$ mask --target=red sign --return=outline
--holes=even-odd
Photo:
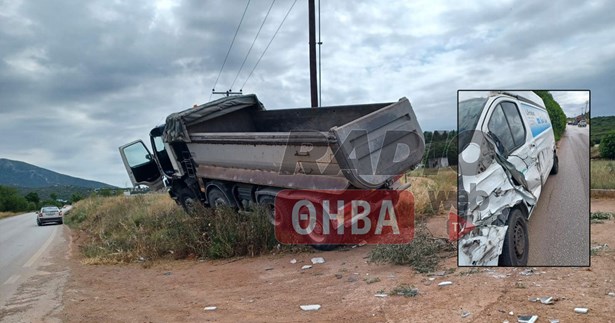
[[[276,195],[275,204],[275,233],[278,241],[285,244],[308,244],[312,245],[333,244],[399,244],[408,243],[412,240],[414,233],[414,197],[410,191],[380,190],[283,190]]]

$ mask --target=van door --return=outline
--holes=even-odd
[[[538,152],[535,143],[533,143],[532,138],[525,125],[517,105],[511,101],[501,101],[496,104],[488,122],[486,131],[491,132],[498,140],[499,150],[503,152],[509,162],[523,175],[528,185],[527,189],[533,193],[536,198],[540,195],[541,185],[541,177],[540,170],[538,166]]]
[[[137,140],[122,146],[119,149],[123,162],[133,186],[142,185],[147,185],[152,190],[158,190],[164,188],[163,179],[158,166],[155,160],[147,148],[141,140]]]

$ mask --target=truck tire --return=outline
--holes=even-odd
[[[181,189],[179,193],[179,201],[186,213],[190,214],[194,213],[196,209],[196,205],[197,201],[193,194],[189,188],[185,187],[186,188]]]
[[[208,193],[208,200],[210,207],[215,208],[221,206],[225,206],[232,207],[232,206],[229,200],[225,194],[219,188],[215,187],[211,187]]]
[[[275,218],[275,197],[267,195],[266,195],[259,197],[258,202],[258,204],[259,204],[266,209],[267,213],[268,220],[271,224],[275,226],[276,223]]]
[[[529,249],[529,241],[527,225],[527,221],[521,210],[514,208],[511,212],[508,219],[508,228],[504,240],[502,252],[499,258],[499,266],[523,266],[527,265]]]
[[[557,174],[558,172],[559,167],[558,158],[556,154],[554,154],[554,157],[552,169],[551,168],[550,174],[553,175]]]
[[[315,249],[321,251],[331,251],[337,248],[339,244],[329,243],[332,241],[327,241],[325,236],[323,239],[321,232],[322,232],[322,225],[319,219],[316,222],[316,226],[312,232],[308,235],[312,240],[319,243],[310,245]]]

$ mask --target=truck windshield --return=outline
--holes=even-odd
[[[459,135],[459,152],[463,151],[471,141],[474,130],[475,130],[484,106],[488,98],[474,98],[459,102],[458,110],[459,116],[459,123],[458,127]]]

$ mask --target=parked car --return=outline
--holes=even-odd
[[[586,127],[587,125],[587,124],[585,120],[581,120],[578,124],[578,127]]]
[[[36,212],[37,216],[36,220],[38,226],[41,226],[45,223],[52,222],[56,222],[63,225],[63,213],[58,207],[54,206],[45,206],[40,209],[40,211]]]
[[[473,266],[523,266],[527,264],[529,248],[529,241],[527,224],[549,174],[556,174],[558,170],[558,160],[552,124],[542,99],[532,92],[525,91],[517,92],[492,92],[459,102],[459,145],[460,150],[459,201],[459,216],[467,231],[459,240],[458,256],[460,265]]]

